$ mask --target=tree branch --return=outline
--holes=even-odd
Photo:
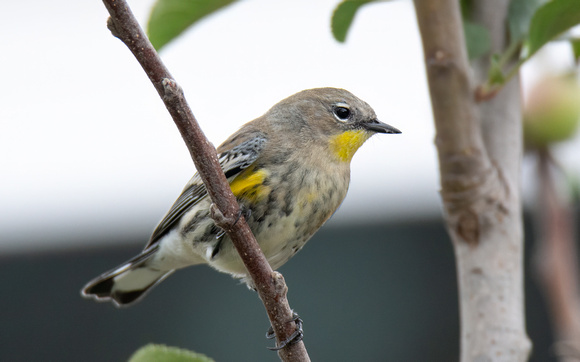
[[[188,148],[189,152],[215,206],[212,213],[217,223],[227,232],[244,263],[264,304],[279,345],[293,334],[296,328],[293,318],[293,314],[286,298],[287,289],[282,275],[272,270],[255,239],[243,216],[238,219],[240,208],[231,190],[218,161],[216,151],[201,130],[179,87],[163,63],[136,20],[125,0],[103,0],[110,15],[108,26],[113,34],[124,42],[139,62],[161,97],[179,130]],[[283,361],[310,361],[304,345],[302,341],[290,344],[277,352]]]
[[[447,226],[456,253],[461,319],[461,361],[496,361],[500,360],[525,361],[530,351],[530,343],[525,333],[523,298],[523,239],[518,177],[521,154],[521,131],[513,130],[520,124],[519,99],[514,102],[511,93],[507,101],[499,94],[495,103],[476,104],[474,94],[475,84],[467,56],[459,0],[414,0],[417,18],[422,39],[430,93],[437,135],[436,142],[439,158],[442,196]],[[505,13],[491,11],[496,1],[482,0],[477,6],[492,12],[502,24],[499,31],[505,37]],[[519,86],[512,81],[510,91],[519,94]],[[508,1],[502,1],[500,9],[504,9]]]

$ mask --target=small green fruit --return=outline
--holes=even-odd
[[[580,120],[580,87],[575,77],[571,76],[552,76],[542,80],[532,89],[524,113],[523,131],[526,148],[545,148],[554,143],[564,141],[572,138],[578,127]]]

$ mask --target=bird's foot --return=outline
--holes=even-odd
[[[291,321],[295,322],[296,328],[292,335],[275,347],[268,347],[269,350],[277,351],[282,349],[287,346],[298,342],[302,340],[304,335],[303,328],[303,321],[297,313],[293,312],[293,316]],[[276,336],[271,325],[266,334],[266,338],[270,339],[274,339]]]

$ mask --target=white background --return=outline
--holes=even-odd
[[[172,203],[195,170],[179,134],[152,85],[125,46],[105,29],[107,13],[101,1],[50,0],[7,1],[0,5],[0,198],[0,253],[85,245],[90,241],[111,242],[124,235],[148,234]],[[217,145],[242,124],[258,116],[280,100],[302,89],[326,86],[346,88],[372,105],[381,120],[403,130],[403,135],[378,135],[365,144],[353,159],[351,187],[347,199],[330,223],[384,219],[393,221],[434,216],[439,213],[438,180],[433,128],[424,70],[422,53],[411,2],[403,1],[369,4],[358,13],[345,44],[338,44],[330,35],[330,16],[338,1],[287,1],[249,0],[237,3],[198,24],[161,52],[163,59],[184,90],[196,116],[209,139]],[[543,71],[565,67],[570,59],[566,45],[547,48],[524,72],[524,85],[527,89]],[[559,157],[577,176],[580,172],[576,159],[580,150],[579,138],[557,148]],[[144,24],[153,1],[130,1],[139,20]],[[523,179],[534,176],[528,167]]]

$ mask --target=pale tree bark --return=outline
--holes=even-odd
[[[467,56],[458,0],[415,0],[416,13],[422,40],[436,132],[436,139],[440,168],[441,194],[444,206],[446,225],[455,250],[458,276],[461,329],[461,361],[526,361],[532,346],[525,332],[523,285],[523,234],[520,195],[520,164],[522,153],[520,88],[517,77],[504,87],[497,96],[487,102],[477,103],[474,96],[476,88],[485,76],[489,63],[485,60],[470,65]],[[474,20],[487,27],[491,35],[493,52],[499,52],[505,48],[507,0],[473,0]]]

